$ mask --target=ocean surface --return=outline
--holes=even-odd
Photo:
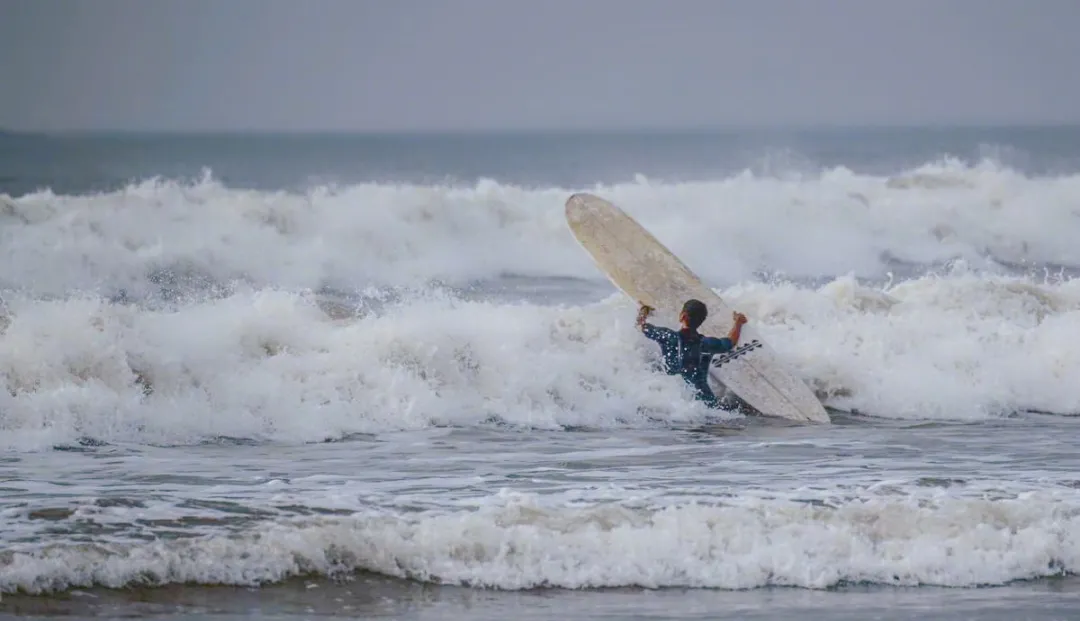
[[[567,619],[1039,619],[1075,619],[1080,601],[1080,132],[1077,128],[937,128],[608,134],[372,135],[0,135],[0,617],[196,618]],[[703,408],[678,378],[653,371],[659,351],[632,328],[636,307],[604,278],[566,228],[563,202],[575,191],[597,192],[635,216],[750,322],[830,409],[832,425],[812,426]]]

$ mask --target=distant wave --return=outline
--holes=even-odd
[[[760,176],[749,172],[710,182],[665,184],[639,177],[635,182],[608,186],[533,189],[485,181],[469,185],[402,185],[371,183],[340,187],[320,185],[303,194],[230,189],[209,176],[190,184],[155,178],[116,192],[64,197],[47,191],[14,198],[0,195],[0,287],[56,296],[76,289],[139,298],[167,289],[170,295],[241,281],[257,287],[316,288],[461,283],[505,274],[600,277],[566,229],[562,205],[571,191],[590,190],[613,200],[637,218],[711,283],[727,286],[764,272],[811,278],[850,274],[871,279],[959,260],[984,269],[1015,270],[1080,267],[1080,176],[1034,177],[989,162],[972,166],[944,159],[893,177],[865,176],[840,167],[812,175]]]

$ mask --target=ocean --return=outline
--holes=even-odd
[[[0,615],[7,618],[542,619],[1076,619],[1080,595],[1080,127],[365,135],[0,134]],[[609,198],[641,222],[739,311],[828,407],[833,424],[808,426],[703,407],[679,378],[655,372],[658,349],[634,330],[635,305],[610,284],[567,230],[564,200],[578,190]]]

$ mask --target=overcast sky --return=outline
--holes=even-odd
[[[1080,0],[0,0],[0,126],[18,129],[387,130],[853,124],[992,123],[1080,123]]]

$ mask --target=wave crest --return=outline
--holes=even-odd
[[[351,302],[279,290],[251,290],[176,308],[150,309],[88,297],[48,300],[11,298],[9,325],[0,335],[0,429],[10,447],[45,446],[86,436],[97,440],[181,444],[220,436],[305,443],[354,434],[444,426],[500,424],[539,428],[632,426],[700,421],[710,413],[692,402],[682,380],[655,371],[656,349],[633,329],[634,308],[622,294],[577,307],[469,300],[440,290],[360,298]],[[746,283],[718,291],[733,305],[748,313],[784,362],[834,408],[890,418],[976,420],[1027,410],[1080,414],[1080,395],[1071,379],[1080,373],[1080,356],[1070,344],[1080,341],[1080,280],[1040,283],[1025,279],[987,276],[961,270],[872,289],[849,276],[815,287],[788,282]]]
[[[529,188],[486,180],[470,185],[408,185],[369,183],[346,186],[317,186],[304,193],[230,189],[209,176],[192,184],[156,179],[128,186],[121,191],[79,196],[59,196],[47,191],[6,200],[0,215],[0,288],[29,289],[46,295],[81,289],[143,297],[168,287],[196,287],[239,280],[254,286],[307,288],[466,282],[509,274],[600,277],[566,229],[563,202],[575,188]],[[659,184],[639,176],[635,182],[589,188],[625,208],[710,282],[727,285],[766,271],[796,277],[833,276],[850,272],[867,278],[961,259],[980,267],[1080,266],[1080,208],[1080,176],[1032,177],[988,163],[971,166],[946,159],[895,177],[860,175],[840,167],[812,175],[762,176],[748,172],[715,181]]]

